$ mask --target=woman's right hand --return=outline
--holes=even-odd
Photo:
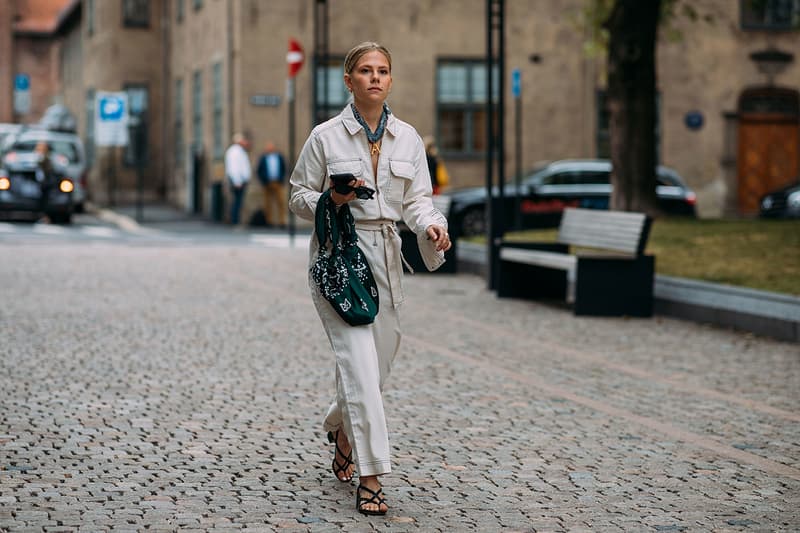
[[[337,192],[333,189],[333,185],[332,181],[330,185],[331,191],[331,198],[336,206],[340,206],[353,200],[357,198],[354,190],[347,194],[348,195],[343,195]],[[348,184],[355,188],[361,186],[365,184],[364,180],[357,179],[359,180],[354,179]]]

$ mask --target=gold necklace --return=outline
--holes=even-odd
[[[369,142],[370,150],[370,155],[372,156],[378,154],[379,156],[381,152],[380,149],[380,140],[374,143]]]

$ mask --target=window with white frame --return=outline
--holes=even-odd
[[[800,26],[800,0],[740,0],[741,28],[747,30],[757,30],[778,31],[797,30]]]
[[[223,98],[222,75],[222,62],[217,62],[212,67],[213,108],[212,113],[213,141],[213,157],[220,160],[224,155],[223,130]]]
[[[88,35],[91,36],[94,34],[95,26],[95,0],[87,0],[85,5],[86,13],[86,30]]]
[[[444,59],[438,61],[436,81],[437,143],[442,152],[451,155],[476,156],[485,152],[487,145],[486,141],[487,117],[486,113],[487,87],[486,65],[483,59],[474,60],[466,59]],[[493,70],[493,100],[496,101],[499,81],[498,70]]]
[[[185,148],[184,131],[184,99],[183,95],[184,89],[182,78],[177,78],[175,82],[174,107],[174,154],[175,166],[179,168],[183,165],[185,156],[184,152]]]
[[[203,146],[203,140],[202,89],[202,72],[198,70],[193,73],[192,96],[192,102],[193,142],[193,149],[196,151],[201,150]]]
[[[349,94],[343,80],[344,69],[343,65],[344,57],[332,57],[324,64],[316,65],[316,111],[315,124],[318,124],[340,113],[349,98]]]
[[[96,91],[92,87],[86,90],[85,103],[86,120],[85,135],[85,148],[87,164],[88,168],[94,163],[95,155],[95,105]]]
[[[147,161],[148,130],[147,117],[147,113],[149,102],[148,87],[144,84],[125,84],[124,91],[128,94],[129,108],[129,125],[132,126],[131,132],[134,133],[136,127],[142,127],[143,131],[140,139],[142,144],[141,149],[141,153],[144,161]],[[124,159],[124,163],[129,166],[133,166],[137,164],[137,158],[135,142],[129,142],[125,149]]]
[[[150,13],[150,0],[122,0],[122,6],[123,26],[130,28],[145,28],[149,27]]]

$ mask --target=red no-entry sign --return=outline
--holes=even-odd
[[[289,78],[294,78],[304,63],[304,55],[302,47],[299,42],[290,38],[289,43],[287,56],[288,72]]]

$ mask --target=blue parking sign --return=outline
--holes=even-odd
[[[101,97],[99,101],[99,111],[101,120],[110,121],[121,121],[125,113],[125,101],[119,97],[110,95]]]
[[[96,92],[95,121],[95,143],[99,146],[124,146],[128,144],[129,102],[127,92]]]
[[[14,89],[20,91],[26,91],[30,89],[30,79],[29,75],[25,74],[16,74],[14,80]]]

